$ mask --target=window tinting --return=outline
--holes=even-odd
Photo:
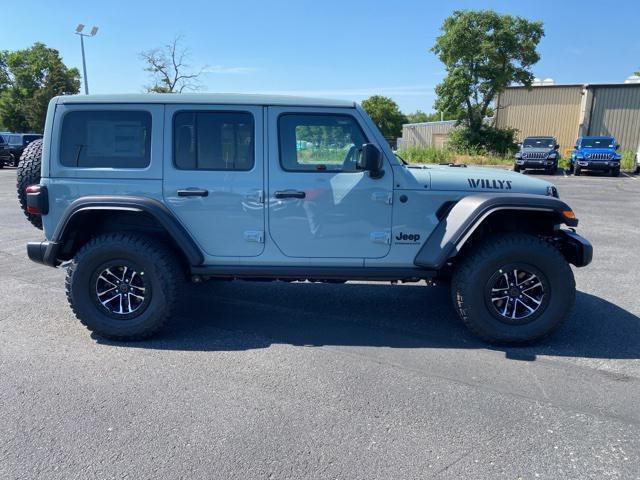
[[[174,162],[177,169],[194,170],[251,170],[254,165],[254,126],[253,117],[250,113],[240,112],[179,112],[174,117],[173,135],[174,139]]]
[[[351,172],[358,171],[357,164],[360,154],[362,145],[367,141],[362,131],[354,118],[347,115],[327,115],[285,114],[279,117],[280,163],[285,170],[307,172]]]
[[[146,168],[150,162],[151,116],[149,112],[141,111],[73,111],[64,116],[62,127],[60,159],[63,166],[93,168]]]

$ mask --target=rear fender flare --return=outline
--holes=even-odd
[[[122,196],[87,196],[76,199],[68,208],[59,222],[51,240],[54,244],[63,245],[69,234],[75,219],[89,211],[121,211],[145,213],[157,221],[173,240],[192,266],[199,265],[205,261],[200,249],[186,229],[166,206],[157,200],[146,197]]]

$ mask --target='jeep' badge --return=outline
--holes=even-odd
[[[493,189],[510,190],[512,189],[512,180],[483,179],[476,179],[468,178],[468,181],[471,188]]]

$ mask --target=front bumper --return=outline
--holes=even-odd
[[[37,263],[53,267],[57,267],[60,263],[57,258],[60,247],[59,243],[48,241],[41,242],[27,242],[27,252],[29,259]]]
[[[577,267],[582,267],[591,263],[593,256],[593,248],[589,241],[575,232],[574,230],[560,229],[558,233],[559,248],[569,263],[573,264]]]
[[[519,167],[523,168],[536,169],[542,169],[546,168],[551,167],[555,164],[555,160],[540,160],[520,159],[516,159],[515,164]]]
[[[576,165],[582,169],[595,170],[609,170],[613,168],[617,168],[621,165],[619,161],[589,160],[576,160]]]

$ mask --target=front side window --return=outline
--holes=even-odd
[[[173,134],[174,164],[178,169],[189,170],[220,170],[243,171],[251,170],[254,165],[254,125],[253,116],[246,112],[179,112],[174,116],[173,125]]]
[[[367,140],[357,122],[354,118],[348,115],[300,114],[283,114],[278,119],[280,155],[280,162],[283,169],[288,171],[311,172],[352,172],[359,171],[357,165],[362,146]]]
[[[150,163],[151,127],[151,116],[149,112],[141,111],[122,111],[106,110],[104,111],[73,111],[64,116],[62,125],[60,159],[62,165],[70,167],[91,168],[146,168]]]

